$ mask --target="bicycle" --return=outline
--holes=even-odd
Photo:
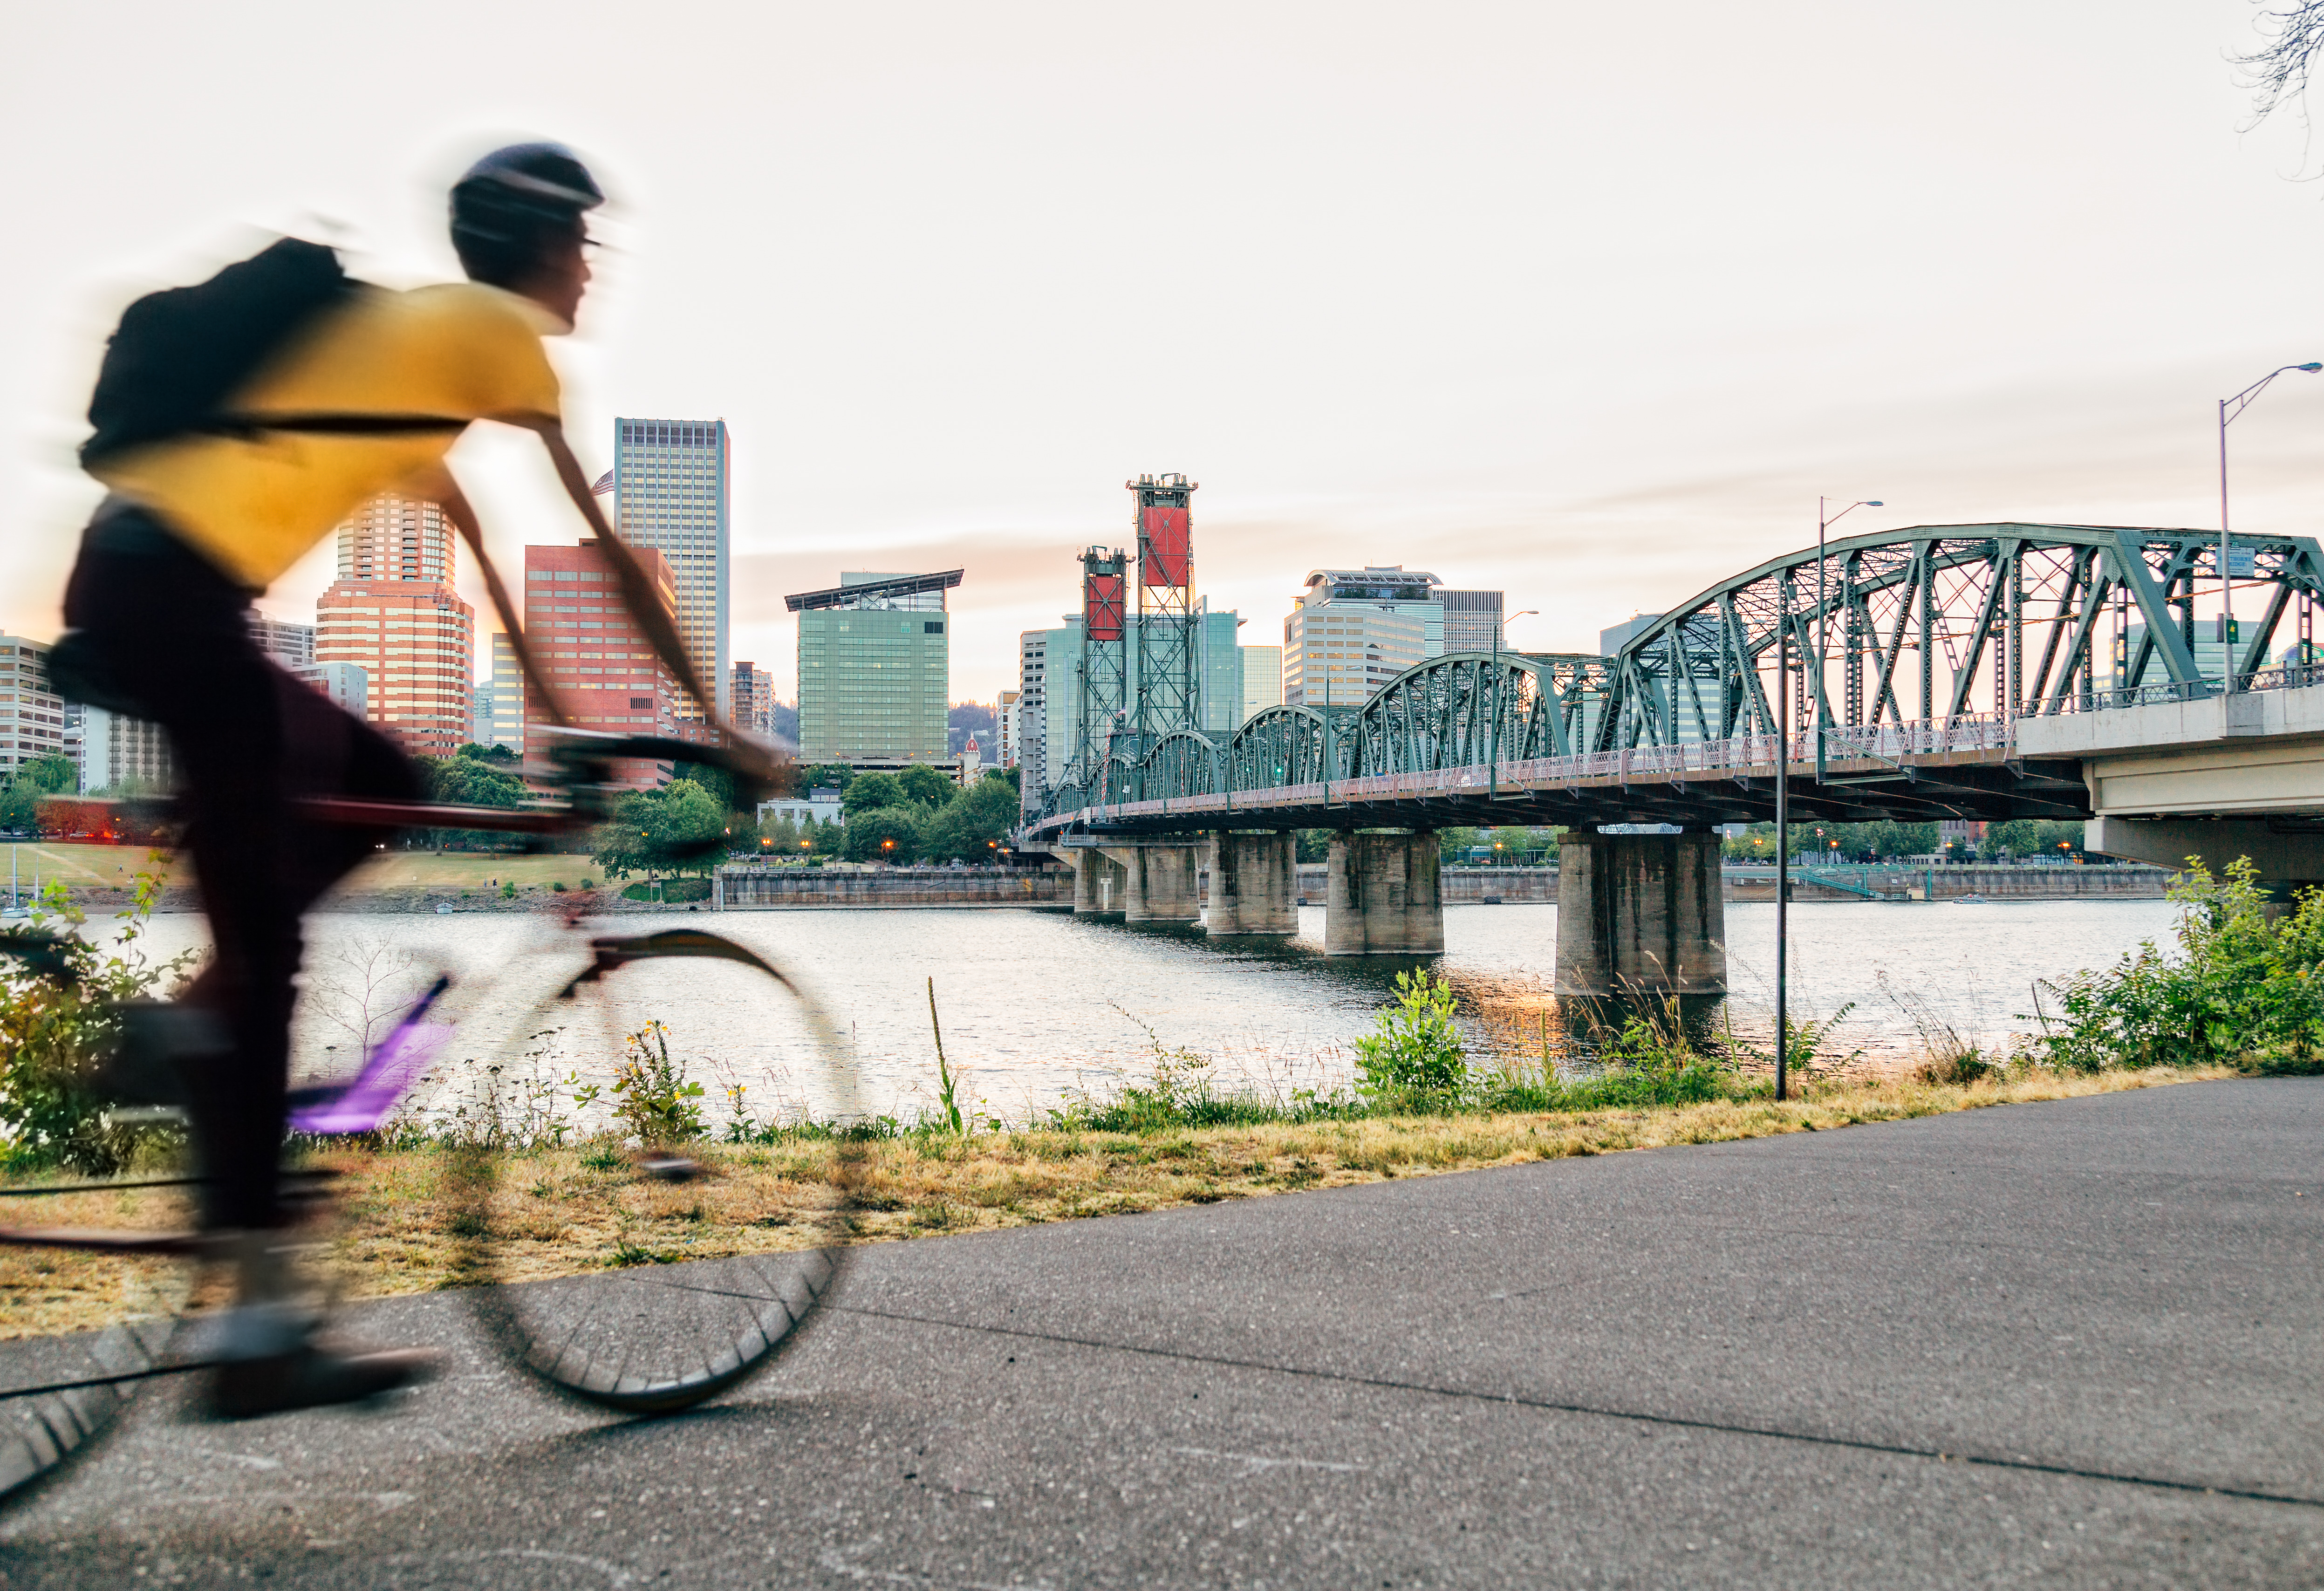
[[[859,1116],[835,1027],[810,994],[758,952],[706,931],[681,929],[589,938],[586,959],[559,971],[489,1066],[437,1106],[444,1223],[474,1313],[497,1344],[546,1386],[586,1403],[634,1416],[669,1413],[724,1393],[770,1364],[841,1280],[854,1198],[853,1160],[844,1141],[829,1182],[808,1190],[752,1181],[700,1147],[699,1084],[686,1085],[669,1054],[671,1006],[708,1011],[758,1053],[799,1051],[818,1062],[827,1115],[843,1122]],[[192,1215],[198,1180],[166,1163],[152,1173],[0,1189],[0,1199],[44,1200],[78,1226],[0,1227],[0,1252],[46,1255],[60,1300],[30,1299],[30,1328],[77,1318],[93,1297],[111,1301],[101,1328],[0,1339],[0,1501],[23,1493],[95,1446],[147,1381],[216,1367],[203,1329],[223,1300],[213,1274],[231,1236],[205,1233]],[[320,797],[300,805],[314,821],[562,835],[604,820],[619,793],[612,765],[639,757],[718,763],[715,749],[654,738],[567,730],[551,752],[564,805],[516,811]],[[291,1093],[290,1131],[311,1141],[378,1133],[396,1117],[453,1032],[441,1015],[452,981],[440,978],[369,1052],[354,1077]],[[297,1165],[285,1171],[284,1200],[304,1213],[296,1236],[309,1251],[327,1246],[334,1168]],[[114,1101],[103,1119],[110,1129],[171,1129],[185,1118],[165,1080],[142,1079]],[[541,1102],[560,1089],[582,1105],[611,1100],[626,1138],[602,1132],[572,1142]],[[0,948],[55,976],[67,964],[61,941],[18,931],[0,936]],[[583,901],[566,909],[566,933],[582,933]]]

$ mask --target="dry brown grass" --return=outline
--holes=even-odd
[[[2215,1067],[1942,1084],[1905,1077],[1812,1084],[1804,1098],[1590,1112],[1392,1117],[1308,1125],[1192,1129],[1147,1135],[1016,1131],[965,1138],[911,1137],[847,1146],[856,1209],[844,1219],[854,1241],[883,1241],[1131,1212],[1580,1155],[1743,1139],[2237,1075]],[[804,1141],[767,1146],[707,1145],[696,1152],[718,1173],[703,1182],[647,1188],[573,1148],[500,1157],[492,1228],[518,1240],[501,1250],[505,1274],[527,1278],[575,1274],[622,1264],[803,1248],[831,1239],[840,1147]],[[337,1266],[351,1297],[411,1293],[473,1282],[475,1209],[458,1154],[425,1150],[344,1154]],[[51,1251],[0,1250],[0,1338],[67,1329],[111,1318],[124,1268],[116,1263]],[[115,1194],[69,1219],[88,1226],[153,1219],[140,1195]]]

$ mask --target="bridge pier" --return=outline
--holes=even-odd
[[[1439,843],[1433,831],[1397,832],[1339,832],[1329,843],[1325,932],[1327,955],[1440,953],[1443,947]]]
[[[1076,848],[1065,854],[1074,869],[1074,915],[1103,915],[1124,910],[1127,894],[1127,875],[1120,864],[1098,850]]]
[[[1120,904],[1127,922],[1195,922],[1200,916],[1195,846],[1186,845],[1141,845],[1104,851],[1119,870],[1121,878]]]
[[[1625,993],[1724,994],[1728,989],[1719,836],[1714,832],[1604,834],[1587,829],[1568,829],[1561,842],[1555,989],[1561,994],[1600,996]]]
[[[1289,832],[1246,832],[1218,831],[1210,835],[1210,900],[1205,931],[1211,935],[1294,934],[1297,930],[1295,835]]]

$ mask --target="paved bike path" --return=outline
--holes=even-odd
[[[0,1586],[284,1583],[326,1586],[1164,1586],[2263,1584],[2324,1584],[2324,1081],[2277,1080],[2168,1088],[1744,1143],[1607,1156],[877,1248],[856,1265],[844,1299],[771,1374],[724,1404],[657,1424],[608,1422],[546,1400],[469,1341],[456,1302],[438,1297],[378,1307],[362,1323],[374,1340],[454,1340],[454,1373],[392,1407],[223,1427],[184,1423],[158,1405],[38,1504],[0,1523]]]

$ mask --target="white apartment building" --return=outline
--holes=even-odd
[[[524,683],[512,643],[505,633],[495,631],[490,636],[489,722],[478,722],[475,740],[489,747],[503,747],[521,758],[523,754]]]
[[[167,736],[157,724],[94,706],[83,706],[80,716],[81,756],[78,787],[83,794],[155,793],[174,788],[178,777]]]
[[[0,631],[0,781],[5,781],[23,766],[42,757],[66,753],[64,704],[50,687],[46,671],[47,644]]]

